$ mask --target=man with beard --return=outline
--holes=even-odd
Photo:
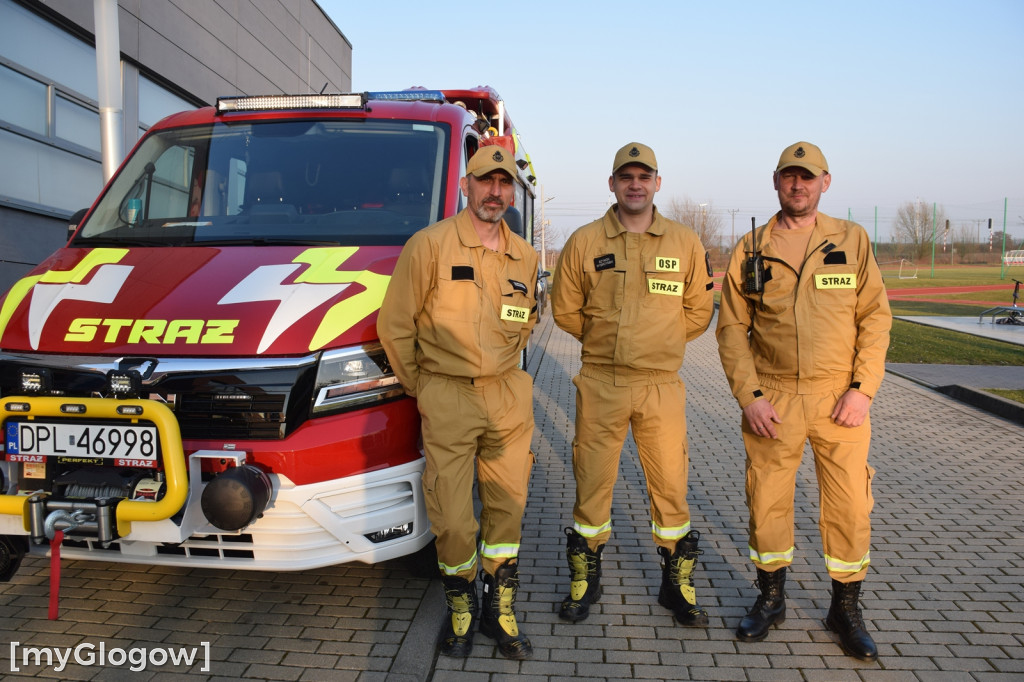
[[[749,553],[757,571],[758,598],[736,630],[739,641],[763,641],[772,625],[785,620],[785,576],[794,554],[794,486],[805,443],[811,442],[820,493],[820,527],[825,566],[832,579],[832,603],[825,622],[849,656],[874,661],[878,651],[865,627],[859,605],[860,590],[869,562],[872,469],[867,462],[870,439],[869,407],[882,382],[892,314],[866,231],[855,223],[832,218],[817,211],[820,197],[832,184],[827,163],[818,146],[799,141],[783,151],[772,180],[782,209],[754,234],[743,238],[735,248],[724,280],[717,331],[721,360],[733,394],[742,409],[742,434],[746,451],[746,490],[749,513]]]
[[[414,233],[401,252],[378,317],[378,333],[394,371],[407,393],[417,399],[426,464],[422,482],[426,507],[436,539],[438,563],[445,590],[447,611],[438,642],[440,654],[456,657],[469,656],[478,619],[475,581],[479,558],[483,590],[480,632],[495,639],[503,657],[525,659],[533,653],[529,639],[519,631],[513,607],[519,582],[517,566],[522,521],[533,458],[529,447],[533,430],[532,379],[517,365],[537,318],[535,297],[538,255],[525,240],[511,232],[502,217],[511,203],[517,170],[513,154],[500,146],[482,146],[471,158],[459,185],[469,204],[459,214]],[[473,500],[474,465],[482,508],[479,521],[475,518]]]
[[[554,322],[581,342],[582,368],[573,381],[576,387],[576,414],[572,456],[576,490],[572,527],[566,528],[566,554],[571,576],[569,594],[562,602],[559,617],[574,623],[585,619],[601,595],[601,554],[612,533],[611,510],[621,451],[628,431],[632,431],[649,492],[652,539],[662,560],[662,577],[658,600],[684,626],[707,627],[709,614],[697,604],[693,578],[699,555],[699,531],[692,529],[687,498],[688,462],[685,410],[685,387],[679,375],[687,343],[706,331],[713,313],[712,273],[706,251],[694,230],[661,216],[653,202],[661,182],[653,149],[640,143],[629,143],[616,152],[608,185],[617,201],[602,218],[580,228],[570,236],[560,256],[551,298]]]

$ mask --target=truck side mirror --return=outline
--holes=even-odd
[[[78,225],[88,212],[89,208],[82,208],[75,212],[68,220],[68,236],[71,237],[77,229]]]

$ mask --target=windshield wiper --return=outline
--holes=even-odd
[[[166,241],[131,239],[86,237],[80,237],[73,240],[69,246],[76,247],[90,248],[99,247],[117,247],[124,246],[147,247],[164,247],[177,246],[178,244]]]
[[[201,247],[210,246],[333,246],[341,245],[339,240],[320,240],[289,238],[237,238],[235,239],[225,239],[195,240],[192,245]]]

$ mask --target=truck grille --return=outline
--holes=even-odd
[[[90,358],[2,353],[0,357],[0,396],[24,394],[21,378],[24,371],[45,371],[47,384],[39,395],[78,397],[109,397],[107,372],[115,370],[121,371],[141,365],[148,369],[138,396],[167,403],[175,412],[183,439],[204,440],[275,440],[284,438],[309,418],[318,357],[314,355],[296,359],[271,359],[267,361],[239,361],[184,358],[131,360],[104,358]]]

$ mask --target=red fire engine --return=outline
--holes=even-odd
[[[469,157],[480,145],[499,143],[515,153],[520,171],[514,201],[525,238],[532,239],[533,170],[497,92],[488,89],[224,98],[214,107],[169,116],[147,132],[103,191],[67,244],[12,287],[0,304],[0,411],[5,435],[0,474],[0,579],[11,578],[25,552],[45,554],[59,530],[64,558],[288,571],[351,561],[376,562],[415,552],[432,540],[421,497],[422,460],[416,404],[403,395],[376,337],[376,315],[401,246],[414,231],[455,213],[464,205],[458,183]]]

